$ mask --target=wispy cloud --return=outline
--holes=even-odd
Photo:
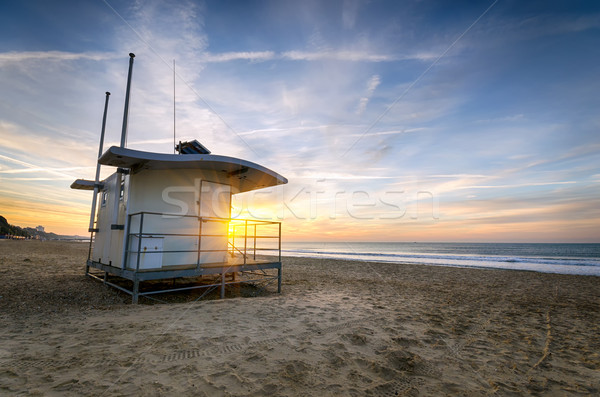
[[[489,175],[473,174],[440,174],[438,175],[430,175],[431,178],[487,178],[491,177]]]
[[[360,5],[360,0],[344,0],[342,12],[342,20],[344,28],[349,29],[354,28],[358,12]]]
[[[58,175],[64,175],[64,172],[52,171],[59,165],[70,167],[78,167],[82,164],[94,164],[94,149],[81,144],[81,140],[76,137],[58,136],[54,133],[34,132],[20,125],[0,121],[0,137],[3,141],[2,150],[6,155],[0,155],[0,159],[21,165],[29,169],[43,169]],[[24,161],[32,158],[39,159],[40,164],[33,164],[29,161]]]
[[[77,53],[73,52],[53,51],[18,52],[13,51],[9,52],[0,53],[0,64],[17,63],[35,60],[52,61],[69,61],[84,60],[101,61],[118,58],[118,54],[110,52],[100,53],[102,52],[83,52]]]
[[[375,132],[370,132],[366,134],[350,134],[347,136],[356,136],[369,137],[380,136],[393,135],[404,134],[408,133],[419,132],[428,130],[428,128],[424,127],[418,127],[416,128],[409,128],[398,130],[383,131]]]
[[[63,168],[41,167],[15,158],[0,154],[0,160],[6,161],[12,163],[25,167],[26,168],[21,169],[0,170],[0,173],[5,174],[32,173],[34,172],[50,174],[56,176],[53,178],[43,178],[46,180],[64,180],[75,179],[74,175],[66,173],[65,171],[70,171],[88,169],[91,167],[71,167]],[[12,180],[16,180],[19,178],[9,178]]]
[[[287,51],[282,53],[282,58],[285,59],[297,61],[337,60],[339,61],[366,62],[387,62],[397,60],[397,57],[385,54],[375,54],[362,51],[342,50],[334,50],[318,51],[314,52],[294,50],[295,51]]]
[[[95,167],[66,167],[62,168],[36,168],[14,169],[5,170],[0,168],[0,174],[21,174],[25,173],[46,172],[56,172],[73,171],[77,171],[95,169]],[[7,157],[0,155],[0,159],[7,159]],[[15,161],[14,158],[10,160]]]
[[[388,62],[402,60],[416,60],[425,61],[435,58],[435,53],[419,53],[411,55],[378,54],[357,50],[334,50],[312,51],[292,50],[279,53],[268,50],[264,51],[246,51],[215,53],[202,52],[194,57],[200,62],[215,63],[229,62],[241,60],[254,61],[280,60],[297,61],[314,61],[331,60],[357,62]],[[16,63],[36,60],[53,61],[72,61],[83,60],[102,61],[123,58],[123,54],[116,52],[76,52],[54,51],[32,51],[20,52],[12,51],[0,53],[0,64]]]
[[[548,186],[559,185],[574,184],[578,182],[574,181],[557,181],[555,182],[531,182],[519,184],[492,185],[472,185],[459,187],[456,189],[510,189],[526,187],[531,187]]]
[[[432,59],[435,55],[428,53],[421,53],[413,55],[398,56],[391,54],[379,54],[356,50],[327,50],[313,51],[291,50],[278,53],[271,51],[248,51],[217,53],[203,53],[198,56],[199,60],[203,62],[217,63],[241,60],[256,61],[278,60],[299,61],[322,61],[326,60],[331,61],[368,62],[388,62],[400,60],[425,60]]]
[[[513,115],[501,117],[489,119],[483,119],[474,121],[474,123],[493,123],[514,122],[519,122],[524,120],[525,116],[522,114],[516,114],[514,115]]]
[[[365,96],[361,97],[358,106],[356,113],[360,115],[364,112],[370,99],[373,94],[375,90],[380,84],[381,80],[379,75],[373,75],[368,81]]]
[[[271,60],[275,58],[275,53],[272,51],[259,51],[257,52],[230,52],[211,54],[213,53],[202,53],[199,57],[202,62],[210,62],[214,63],[227,62],[241,60],[258,61],[262,61]]]

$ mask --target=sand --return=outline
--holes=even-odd
[[[87,252],[86,244],[30,241],[0,241],[0,395],[132,395],[155,396],[169,395],[210,396],[282,395],[286,396],[325,395],[364,396],[429,395],[596,395],[600,394],[600,278],[514,271],[469,269],[292,258],[284,258],[283,293],[277,294],[274,285],[257,297],[235,297],[222,300],[189,301],[195,297],[185,293],[173,299],[180,303],[152,304],[144,298],[139,306],[130,304],[130,297],[83,276],[83,265]],[[238,296],[232,289],[228,296]]]

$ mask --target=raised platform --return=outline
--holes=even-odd
[[[248,283],[269,283],[277,279],[277,293],[281,292],[282,265],[280,261],[276,261],[277,257],[273,257],[274,261],[264,260],[239,263],[233,257],[231,262],[219,264],[211,264],[186,267],[176,266],[176,268],[148,269],[138,271],[123,269],[100,263],[89,259],[86,264],[86,275],[131,295],[133,303],[137,303],[140,296],[146,296],[165,293],[204,288],[214,289],[220,286],[221,292],[221,298],[225,298],[225,285]],[[216,276],[220,276],[217,282],[206,284],[199,281],[194,285],[181,288],[157,289],[140,292],[140,283],[147,281],[164,280],[186,278],[198,278],[206,276]],[[115,276],[132,282],[132,288],[129,289],[108,280],[109,276]],[[91,273],[90,268],[98,269],[104,273],[100,275]],[[268,273],[271,268],[277,270],[276,275]],[[227,275],[231,275],[231,280],[227,281]]]

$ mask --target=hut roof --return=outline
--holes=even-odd
[[[100,164],[124,168],[128,168],[132,174],[144,170],[189,169],[196,169],[206,171],[211,171],[211,177],[218,179],[212,181],[231,185],[234,193],[238,193],[288,183],[287,179],[274,171],[255,163],[237,158],[210,154],[168,154],[148,152],[112,146],[98,160]]]

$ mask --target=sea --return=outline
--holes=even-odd
[[[533,271],[551,273],[600,276],[600,244],[555,243],[445,243],[389,242],[282,242],[282,256],[288,256],[339,259],[358,261],[379,262],[472,268],[486,268]]]

